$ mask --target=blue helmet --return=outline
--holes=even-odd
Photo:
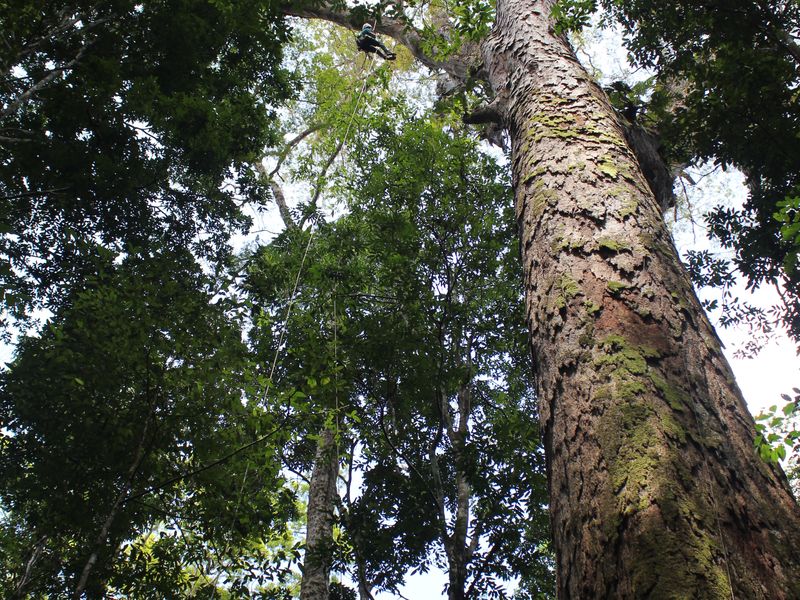
[[[372,26],[370,23],[366,23],[362,26],[362,30],[372,30]]]

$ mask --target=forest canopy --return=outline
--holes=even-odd
[[[357,3],[255,0],[23,1],[0,5],[0,271],[3,339],[15,349],[0,378],[0,595],[10,598],[233,598],[372,599],[400,594],[412,575],[439,572],[448,599],[608,597],[795,597],[800,517],[778,460],[797,439],[797,399],[756,429],[692,285],[721,288],[722,323],[800,338],[799,46],[800,15],[796,3],[531,0]],[[743,172],[748,195],[742,207],[718,206],[702,217],[725,257],[703,250],[678,257],[662,215],[677,202],[673,184],[701,162]],[[614,27],[645,80],[598,85],[576,60],[571,43],[588,26]],[[396,56],[394,61],[356,50],[355,35],[366,21]],[[766,310],[730,294],[742,277],[750,288],[774,286],[779,300]]]

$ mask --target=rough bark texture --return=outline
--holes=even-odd
[[[484,46],[484,56],[503,119],[511,134],[515,196],[525,276],[527,310],[548,463],[553,530],[557,559],[559,598],[800,598],[800,575],[797,552],[800,536],[799,512],[780,471],[764,464],[753,451],[753,424],[713,330],[700,307],[663,222],[657,205],[607,100],[578,63],[568,43],[549,27],[550,2],[539,0],[498,0],[497,23]]]
[[[327,429],[322,432],[319,440],[308,496],[306,546],[301,584],[301,600],[327,600],[329,596],[329,584],[333,543],[333,514],[336,498],[336,483],[338,475],[339,465],[334,433]]]

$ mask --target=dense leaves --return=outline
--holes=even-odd
[[[546,591],[552,583],[548,562],[543,463],[527,374],[530,365],[520,308],[519,267],[513,241],[514,229],[504,171],[476,149],[474,141],[443,129],[439,122],[411,117],[399,102],[384,104],[380,121],[350,143],[351,156],[357,156],[349,213],[332,223],[320,225],[309,247],[307,234],[290,232],[259,252],[247,281],[263,315],[274,315],[261,323],[278,329],[288,287],[308,246],[307,267],[288,327],[289,350],[278,363],[282,384],[302,388],[320,413],[306,435],[312,435],[326,423],[337,430],[345,460],[346,491],[339,511],[344,538],[339,541],[338,567],[374,589],[397,590],[409,569],[426,571],[435,565],[452,573],[454,552],[466,558],[467,579],[458,583],[471,593],[501,598],[506,592],[498,583],[513,574]],[[297,440],[292,467],[308,469],[314,448]],[[468,532],[455,516],[465,506],[472,516]],[[474,551],[467,550],[470,539],[477,536]],[[468,506],[458,496],[467,488]],[[353,473],[359,473],[360,487],[355,489]]]
[[[741,210],[718,208],[707,216],[711,236],[734,255],[729,270],[735,269],[747,279],[750,288],[777,283],[782,289],[781,305],[772,321],[781,321],[795,339],[800,339],[800,280],[794,265],[798,248],[780,233],[781,221],[774,216],[788,197],[796,197],[800,183],[800,105],[795,91],[800,80],[800,49],[796,36],[800,22],[800,9],[795,1],[759,2],[734,1],[706,2],[679,1],[666,3],[647,0],[611,0],[598,3],[604,10],[603,17],[622,25],[627,47],[636,63],[656,72],[649,118],[658,130],[673,162],[712,161],[724,167],[732,165],[743,171],[750,194]],[[728,321],[739,323],[735,310],[751,311],[749,307],[737,308],[731,303]],[[586,3],[566,2],[576,12]],[[696,281],[707,284],[714,275],[705,275]]]
[[[288,76],[280,67],[280,46],[288,36],[273,4],[256,0],[225,2],[199,0],[136,3],[132,1],[44,3],[33,1],[4,3],[0,9],[0,27],[7,36],[0,52],[0,234],[0,276],[7,306],[21,317],[27,304],[44,299],[55,302],[92,267],[91,247],[96,241],[120,251],[131,251],[157,240],[161,246],[190,249],[215,261],[223,257],[229,235],[245,223],[235,197],[252,193],[252,177],[247,166],[270,141],[275,102],[289,92]]]
[[[22,533],[31,539],[46,537],[46,551],[29,583],[54,596],[66,595],[74,586],[92,551],[99,552],[95,585],[105,582],[124,591],[136,580],[137,544],[115,558],[117,545],[159,524],[166,514],[201,525],[195,534],[227,545],[248,536],[265,534],[277,516],[279,528],[294,508],[292,495],[270,494],[279,478],[278,464],[261,448],[255,482],[228,478],[249,468],[240,460],[184,479],[183,475],[241,445],[272,424],[268,416],[255,421],[241,401],[242,385],[247,380],[247,362],[238,327],[224,302],[208,303],[211,284],[190,255],[166,253],[155,255],[134,255],[119,264],[98,264],[100,275],[88,282],[85,290],[76,290],[39,337],[23,339],[11,369],[3,377],[0,392],[0,424],[6,433],[0,455],[2,466],[1,499]],[[149,544],[149,552],[160,551],[168,541],[162,540]],[[88,588],[90,597],[102,595],[102,588]],[[169,570],[159,570],[160,578],[169,577]],[[217,516],[236,513],[230,520]]]

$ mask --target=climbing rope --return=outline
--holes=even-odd
[[[349,133],[359,106],[361,99],[365,91],[375,67],[375,60],[373,55],[367,55],[362,71],[366,64],[371,61],[371,66],[366,78],[365,79],[360,92],[358,96],[344,135],[341,144],[342,148],[345,148],[348,140]]]
[[[297,274],[295,278],[293,289],[289,297],[289,301],[286,314],[281,328],[272,363],[263,398],[264,402],[267,399],[270,389],[281,347],[283,344],[295,298],[306,259],[314,236],[315,231],[312,227],[310,231],[308,242],[305,248]]]

